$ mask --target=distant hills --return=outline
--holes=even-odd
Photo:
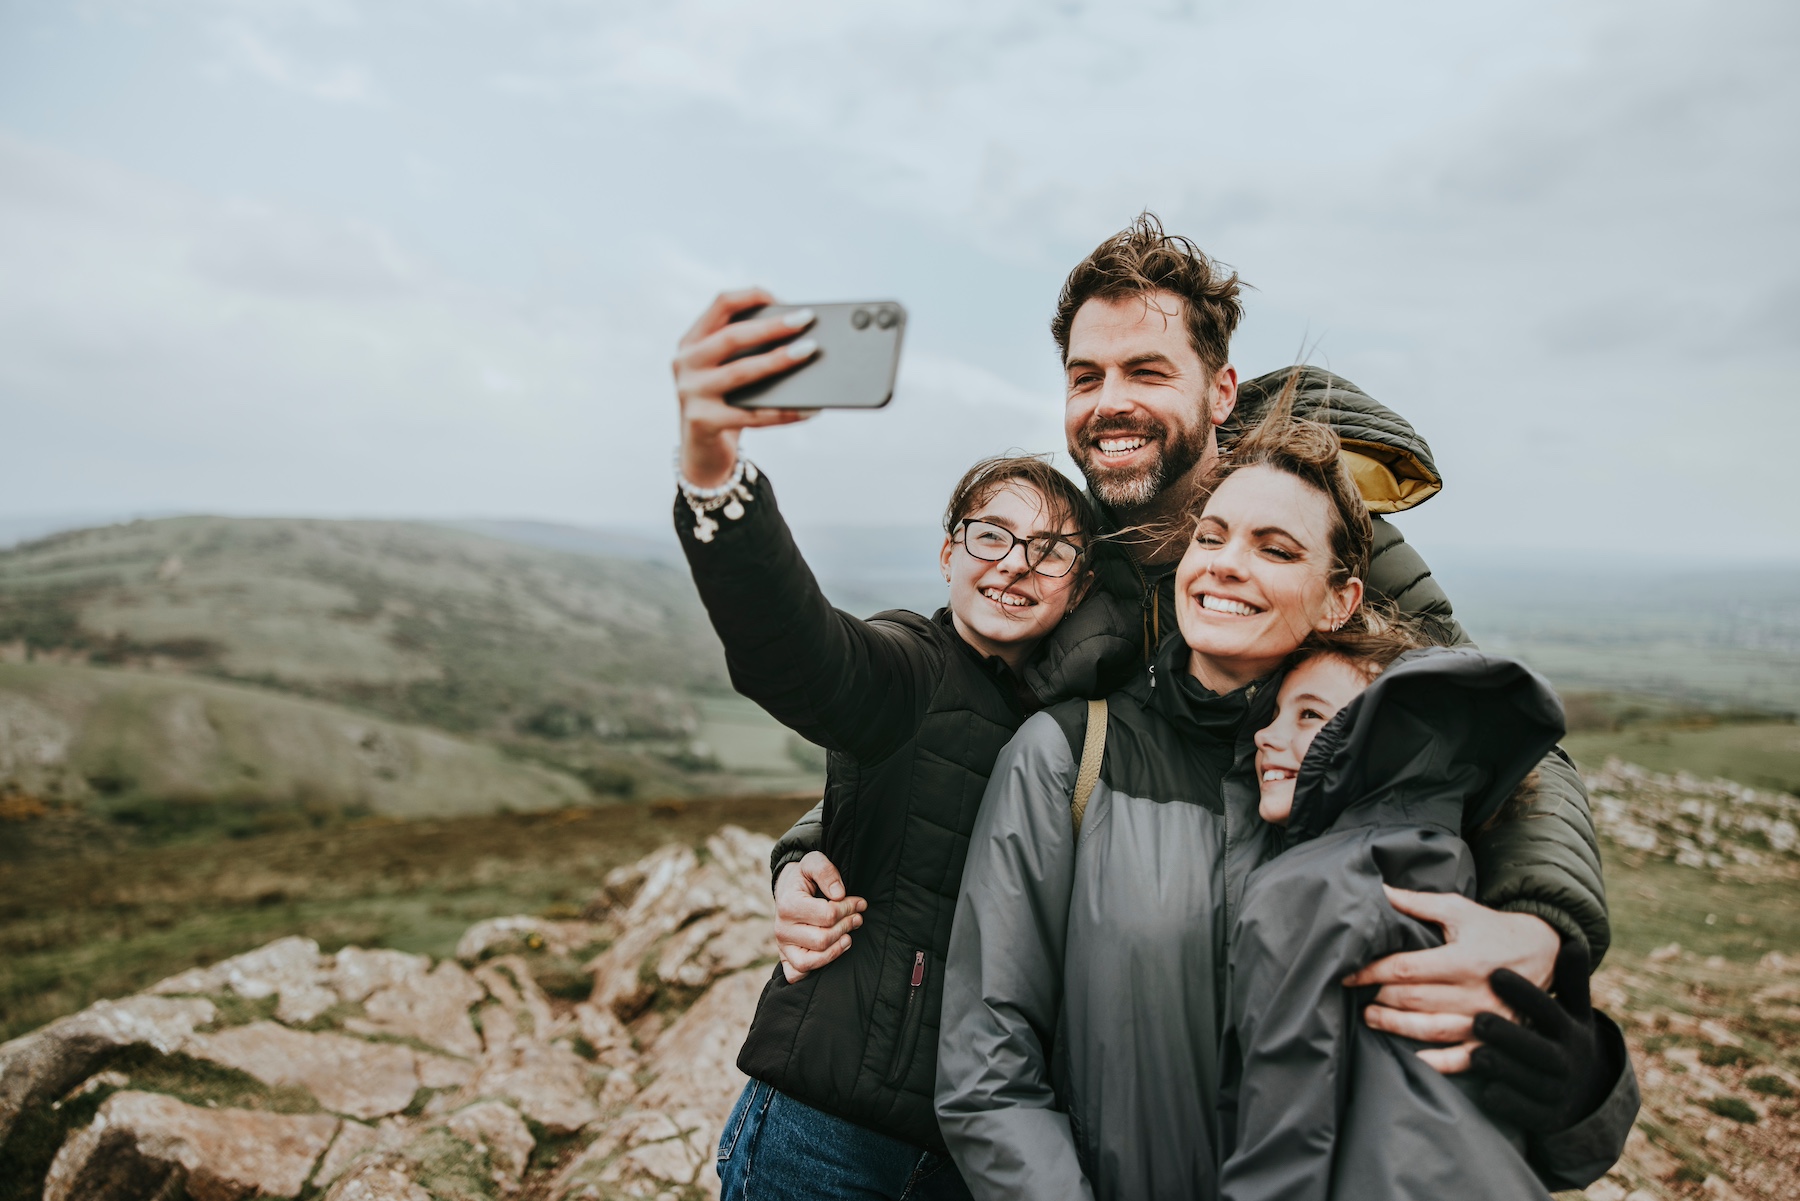
[[[169,803],[381,813],[466,812],[731,789],[802,787],[817,780],[817,756],[730,694],[721,652],[682,567],[650,557],[603,557],[421,523],[177,517],[59,533],[0,552],[0,794],[61,796],[115,814],[146,814],[180,824]],[[31,729],[60,728],[61,766],[33,764],[45,744]],[[751,767],[750,778],[721,760],[706,741],[711,728]]]
[[[527,521],[408,522],[172,517],[65,531],[0,550],[0,819],[53,801],[150,829],[338,815],[456,813],[713,792],[817,788],[823,757],[730,690],[721,654],[669,531],[592,529]],[[1672,720],[1691,709],[1800,712],[1800,569],[1636,566],[1520,557],[1504,561],[1447,556],[1433,565],[1469,631],[1486,647],[1518,655],[1547,673],[1601,729]],[[897,606],[931,612],[944,598],[935,560],[941,534],[929,527],[801,528],[796,535],[833,603],[862,615]]]
[[[1518,557],[1478,560],[1448,554],[1432,565],[1467,629],[1485,647],[1525,659],[1566,690],[1611,690],[1668,698],[1712,709],[1752,709],[1787,715],[1800,714],[1800,565],[1731,566],[1676,554],[1663,564],[1582,559],[1565,553],[1534,559]]]
[[[569,774],[508,756],[495,747],[346,711],[338,706],[193,677],[35,663],[0,665],[0,779],[9,789],[16,817],[27,817],[33,800],[45,817],[50,806],[79,802],[91,816],[170,834],[204,827],[246,832],[307,821],[364,816],[445,816],[566,807],[591,801],[590,789]]]
[[[355,705],[390,717],[467,734],[582,722],[601,733],[676,736],[692,731],[685,693],[727,690],[721,654],[684,574],[667,565],[545,550],[442,527],[408,523],[181,517],[63,533],[0,553],[0,645],[38,658],[59,657],[107,665],[192,671]]]

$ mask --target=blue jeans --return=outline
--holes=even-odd
[[[802,1198],[823,1201],[971,1201],[969,1193],[951,1160],[812,1108],[756,1080],[751,1080],[737,1101],[722,1133],[717,1154],[717,1170],[723,1184],[722,1201],[785,1201]]]

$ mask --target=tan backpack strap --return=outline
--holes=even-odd
[[[1086,809],[1094,789],[1099,779],[1107,735],[1107,703],[1105,699],[1089,700],[1087,727],[1075,788],[1071,802],[1074,832],[1079,837]]]

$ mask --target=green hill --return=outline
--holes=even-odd
[[[220,829],[239,833],[350,816],[443,816],[560,808],[592,800],[588,787],[570,776],[437,731],[408,727],[322,703],[215,681],[68,665],[0,664],[0,771],[11,816],[48,818],[52,830],[67,833],[71,819],[85,816],[163,836]]]
[[[115,665],[197,671],[357,705],[395,718],[468,733],[586,725],[603,737],[681,736],[693,733],[694,713],[684,697],[695,691],[727,691],[721,654],[684,575],[666,564],[614,560],[517,545],[458,530],[412,523],[195,517],[136,522],[59,535],[0,553],[0,644],[11,644],[13,657],[31,654]]]
[[[68,806],[167,831],[302,813],[456,814],[705,792],[816,788],[819,757],[729,690],[720,648],[680,567],[520,545],[465,530],[413,523],[196,517],[135,522],[62,534],[0,552],[0,795]],[[66,756],[36,767],[31,730],[55,728]]]

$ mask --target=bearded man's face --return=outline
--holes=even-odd
[[[1146,505],[1208,458],[1214,447],[1213,426],[1227,417],[1235,400],[1235,372],[1229,367],[1210,374],[1189,340],[1184,322],[1185,302],[1173,293],[1158,292],[1145,296],[1087,300],[1071,323],[1065,367],[1066,391],[1065,428],[1069,450],[1096,496],[1107,505],[1128,510]]]

